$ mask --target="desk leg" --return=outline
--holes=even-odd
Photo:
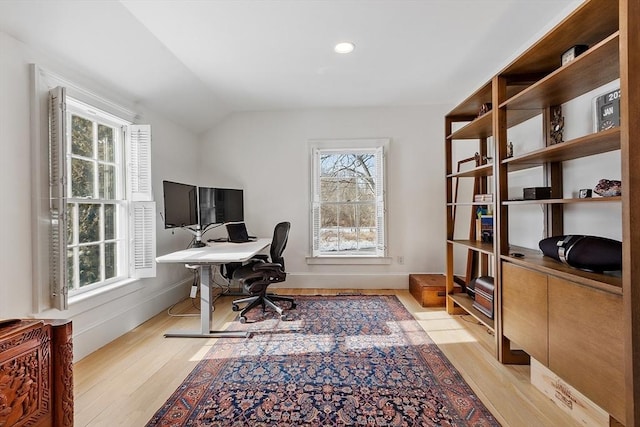
[[[163,335],[166,337],[183,337],[206,338],[237,337],[248,337],[249,333],[245,331],[212,331],[211,326],[212,300],[211,296],[210,275],[212,268],[218,268],[218,266],[200,265],[200,285],[201,311],[200,315],[201,319],[201,325],[200,332],[170,332]]]

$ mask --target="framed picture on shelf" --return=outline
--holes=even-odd
[[[594,118],[594,131],[597,132],[620,126],[620,89],[616,89],[599,96],[595,98],[593,102]]]

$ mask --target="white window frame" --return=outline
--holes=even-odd
[[[386,158],[390,141],[386,138],[370,139],[309,140],[310,152],[310,254],[306,259],[308,264],[388,264],[392,261],[387,256],[387,239],[386,230],[387,216],[386,201],[387,197],[386,186]],[[376,155],[376,221],[377,235],[376,250],[369,253],[360,252],[356,253],[344,251],[340,252],[321,252],[319,246],[320,202],[320,161],[322,154],[339,152],[354,153],[372,153]]]
[[[38,313],[51,308],[66,310],[69,304],[135,282],[139,279],[156,276],[155,251],[156,246],[155,225],[155,206],[151,185],[151,129],[149,125],[131,124],[137,117],[133,112],[85,90],[37,66],[32,64],[32,76],[34,84],[34,146],[35,152],[34,165],[50,171],[48,179],[40,175],[36,177],[34,190],[42,196],[34,208],[34,214],[38,224],[46,224],[45,227],[36,226],[35,238],[41,240],[51,236],[48,248],[36,251],[34,255],[34,312]],[[124,247],[122,268],[118,272],[118,279],[106,281],[99,287],[87,286],[87,291],[75,293],[70,297],[66,284],[66,209],[61,209],[67,203],[66,167],[60,168],[67,160],[65,141],[66,127],[67,92],[81,105],[96,113],[101,109],[103,117],[114,123],[124,125],[123,163],[125,182],[121,189],[124,195],[118,223]],[[48,180],[50,186],[41,185]]]
[[[74,282],[69,290],[70,297],[94,290],[100,287],[115,283],[129,278],[128,254],[127,235],[127,222],[129,206],[125,191],[126,173],[124,150],[125,146],[126,130],[131,123],[88,105],[74,98],[68,97],[66,101],[66,113],[67,123],[71,123],[71,116],[77,116],[97,124],[108,126],[114,130],[114,161],[110,163],[115,167],[115,193],[112,198],[103,200],[96,197],[82,198],[72,198],[72,180],[67,178],[67,207],[73,205],[73,215],[68,216],[75,224],[67,224],[75,229],[73,234],[75,241],[67,243],[67,248],[73,250],[75,259],[77,253],[84,244],[78,241],[78,205],[89,201],[100,205],[101,218],[104,218],[103,211],[105,206],[111,203],[115,208],[116,226],[114,239],[107,240],[104,235],[105,225],[101,222],[99,241],[101,257],[104,261],[104,243],[115,243],[117,249],[116,276],[80,287],[79,282],[79,265],[74,262]],[[71,162],[75,158],[91,162],[97,168],[101,162],[97,157],[97,145],[91,159],[71,153],[71,126],[66,129],[65,139],[67,156],[66,163],[67,171],[71,170]],[[97,136],[93,135],[93,144],[97,142]],[[102,267],[100,274],[102,278],[105,273]],[[94,182],[94,188],[98,189],[98,183]],[[97,130],[95,125],[94,134]]]

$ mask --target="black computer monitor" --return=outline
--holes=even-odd
[[[222,223],[244,221],[243,192],[241,189],[222,189],[220,188],[216,190],[216,202],[218,206],[222,206],[222,213],[220,218]]]
[[[164,205],[164,218],[165,228],[187,227],[197,225],[198,221],[197,187],[192,185],[185,184],[168,181],[163,181]]]
[[[220,224],[230,222],[235,222],[244,221],[243,194],[243,190],[239,189],[212,188],[206,187],[199,187],[199,204],[200,226],[203,229],[212,224]]]

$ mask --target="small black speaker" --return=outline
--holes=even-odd
[[[548,256],[573,267],[584,270],[597,272],[622,270],[622,242],[602,237],[583,235],[564,235],[562,236],[555,236],[544,239],[539,242],[539,246],[545,256]]]

